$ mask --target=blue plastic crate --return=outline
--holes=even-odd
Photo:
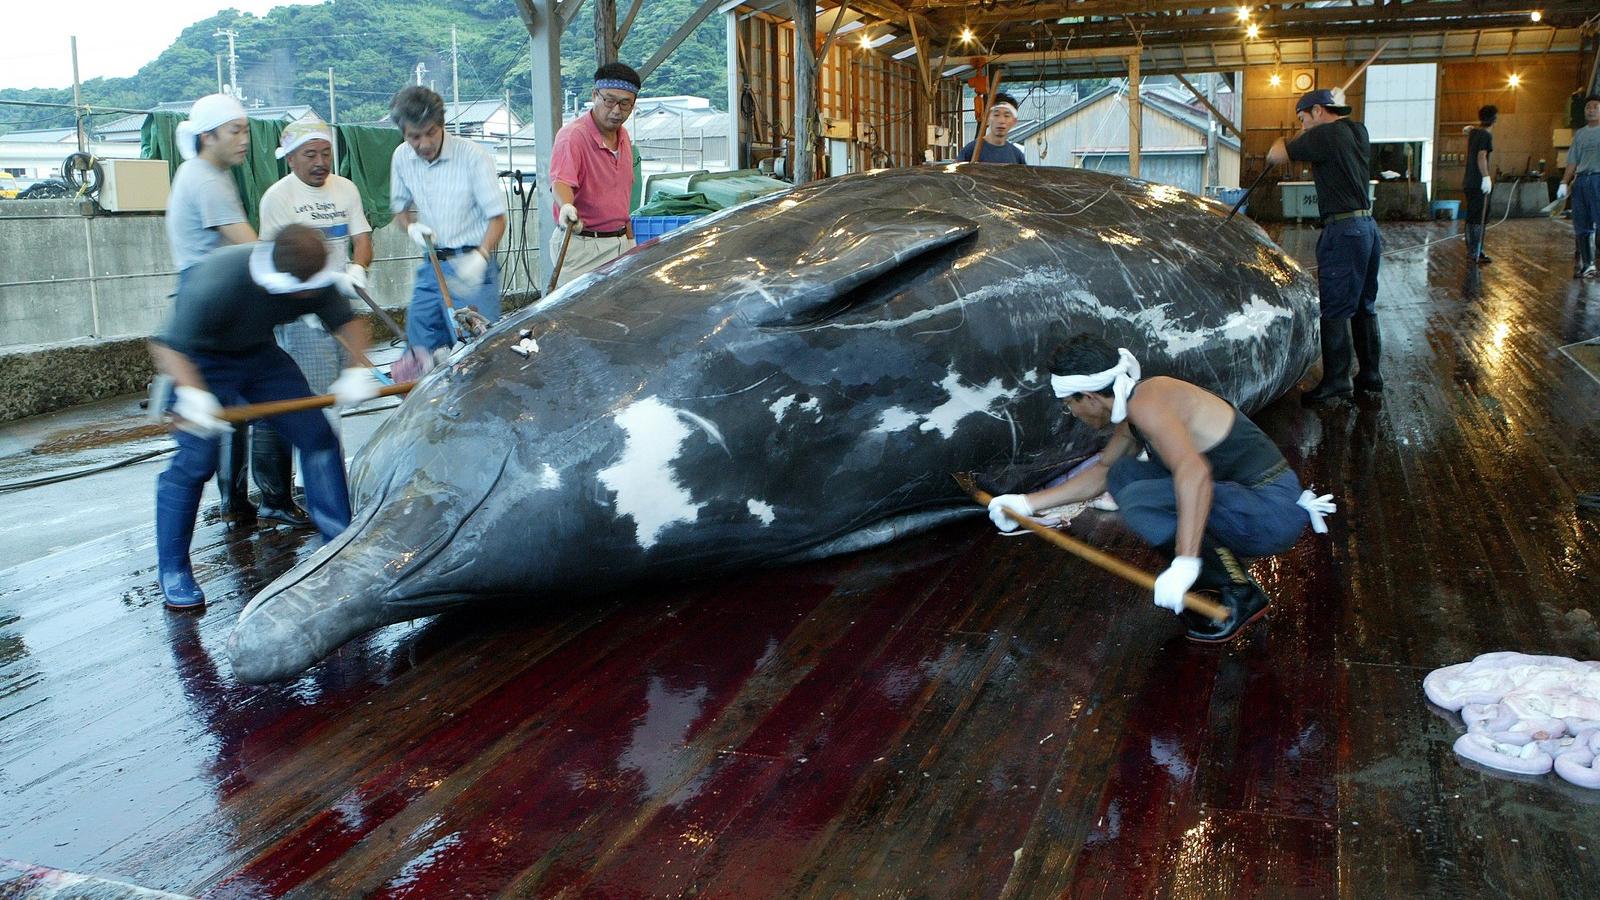
[[[1217,200],[1224,205],[1230,208],[1248,193],[1248,188],[1222,188],[1217,191]],[[1246,213],[1245,207],[1240,207],[1240,214]]]
[[[632,216],[632,220],[635,242],[640,245],[695,220],[699,216]]]

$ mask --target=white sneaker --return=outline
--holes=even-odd
[[[1597,277],[1597,270],[1595,265],[1592,264],[1585,268],[1582,274],[1582,277],[1589,278],[1593,278]]]

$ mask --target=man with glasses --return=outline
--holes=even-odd
[[[491,323],[500,317],[500,274],[494,253],[505,232],[507,209],[492,156],[473,141],[445,133],[444,101],[435,91],[419,86],[410,86],[395,94],[390,104],[391,117],[403,135],[403,143],[395,149],[391,163],[391,207],[397,224],[422,248],[431,238],[444,269],[454,307],[473,307]],[[417,271],[407,322],[408,345],[431,352],[450,349],[455,340],[431,262],[424,259]]]
[[[634,177],[631,140],[623,125],[632,113],[642,81],[634,69],[619,63],[608,63],[596,69],[592,108],[562,128],[553,143],[550,172],[558,228],[573,231],[559,274],[558,287],[625,253],[635,245],[629,212]],[[559,257],[563,241],[557,240],[550,247],[552,265]]]

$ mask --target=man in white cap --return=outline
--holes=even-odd
[[[979,151],[977,140],[969,142],[963,147],[958,156],[958,161],[1026,165],[1026,157],[1021,147],[1005,139],[1018,120],[1019,105],[1017,99],[1008,93],[997,92],[989,108],[985,133],[982,137],[983,145]]]
[[[201,97],[192,107],[188,119],[178,125],[176,139],[183,161],[173,178],[164,219],[180,291],[189,272],[212,251],[224,245],[255,242],[256,235],[247,218],[231,169],[244,161],[249,151],[249,127],[245,110],[234,98],[221,93]],[[249,427],[240,427],[224,441],[217,478],[222,520],[227,527],[250,527],[256,524],[256,507],[249,501],[246,462],[252,455]],[[275,441],[270,436],[255,443],[257,487],[278,501],[283,501],[291,475]]]
[[[329,264],[322,236],[310,227],[289,225],[273,241],[220,249],[192,268],[179,289],[172,314],[149,346],[157,368],[174,379],[177,454],[157,482],[156,525],[159,579],[167,607],[190,610],[206,603],[190,567],[189,549],[202,488],[218,464],[218,437],[232,430],[220,416],[222,402],[251,403],[298,398],[310,393],[308,383],[290,358],[274,343],[273,328],[310,313],[320,317],[328,329],[337,329],[356,351],[363,352],[368,339],[364,321],[355,318],[336,286],[344,278],[342,261]],[[307,488],[307,508],[324,540],[331,540],[349,525],[350,510],[340,442],[321,411],[309,410],[269,418],[264,424],[280,433],[300,452]],[[346,369],[331,387],[341,405],[357,404],[376,395],[379,384],[369,368]]]
[[[170,248],[179,279],[212,250],[225,244],[250,243],[257,238],[247,219],[231,169],[244,161],[249,151],[249,127],[245,110],[235,99],[222,93],[201,97],[193,106],[188,119],[177,126],[177,145],[184,160],[172,179],[165,219]]]
[[[366,288],[366,269],[373,257],[371,230],[363,209],[359,191],[352,181],[333,173],[333,137],[328,125],[312,112],[284,128],[275,156],[286,160],[292,172],[268,188],[260,203],[261,239],[272,240],[289,224],[309,225],[322,234],[330,264],[344,264],[349,286]],[[312,393],[325,394],[344,366],[340,347],[315,315],[309,315],[275,328],[278,345],[287,352],[305,376]],[[263,486],[258,518],[304,528],[311,522],[294,503],[288,489],[293,479],[289,448],[268,429],[256,433],[251,461],[256,465],[258,485],[269,466],[264,464],[263,453],[281,455],[284,491],[271,493]]]
[[[1269,599],[1236,554],[1262,556],[1284,552],[1293,546],[1309,522],[1318,533],[1327,531],[1322,517],[1335,511],[1331,496],[1305,490],[1273,442],[1230,402],[1188,382],[1162,375],[1141,381],[1141,366],[1131,353],[1090,334],[1077,334],[1058,350],[1050,364],[1050,385],[1069,413],[1095,430],[1114,428],[1097,461],[1058,485],[1028,494],[1004,494],[991,500],[989,516],[1003,532],[1018,527],[1005,511],[1033,517],[1035,511],[1092,499],[1109,490],[1126,525],[1153,545],[1173,553],[1172,565],[1154,582],[1154,604],[1179,613],[1191,640],[1203,643],[1225,643],[1265,612]],[[1218,592],[1231,617],[1221,624],[1184,609],[1183,595],[1194,586]]]
[[[507,209],[492,156],[473,141],[445,132],[444,100],[426,87],[412,86],[397,92],[391,100],[390,115],[404,139],[391,158],[390,204],[396,223],[422,248],[432,241],[446,276],[454,308],[473,307],[492,324],[500,316],[500,273],[494,254],[506,230]],[[448,321],[439,285],[431,264],[425,258],[417,271],[406,325],[408,345],[431,353],[450,348],[455,340],[453,325]]]
[[[621,63],[608,63],[597,68],[590,111],[562,127],[552,145],[550,179],[558,228],[571,232],[570,240],[557,239],[550,248],[552,266],[558,261],[564,243],[568,246],[557,279],[558,287],[624,254],[634,246],[630,212],[634,176],[632,143],[624,124],[631,115],[642,83],[635,69]]]

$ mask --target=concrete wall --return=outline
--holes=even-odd
[[[68,200],[48,201],[0,201],[0,390],[0,422],[142,390],[151,373],[145,339],[161,327],[176,280],[161,214],[107,214]],[[371,295],[402,321],[420,254],[405,234],[391,224],[375,233],[375,259],[370,271]],[[533,299],[529,276],[519,267],[502,273],[503,310],[509,312]],[[521,241],[521,210],[513,207],[501,259]],[[535,247],[529,247],[527,265],[540,280],[548,275]],[[529,225],[528,239],[536,242],[537,229]]]
[[[146,337],[158,329],[166,313],[176,279],[161,214],[84,214],[73,200],[48,201],[0,201],[0,288],[0,352],[76,341]],[[413,274],[421,259],[415,246],[391,224],[375,233],[375,257],[371,272],[371,293],[384,307],[402,308],[409,299]],[[518,232],[521,210],[513,210],[504,250]]]

